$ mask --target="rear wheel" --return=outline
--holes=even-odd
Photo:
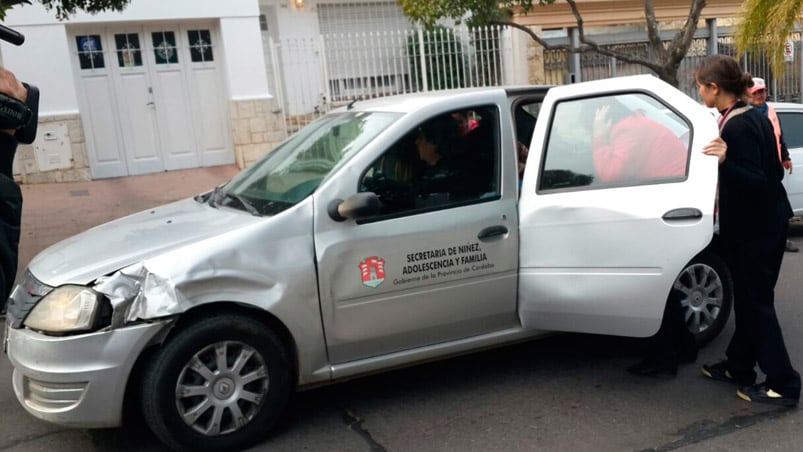
[[[287,354],[277,336],[262,323],[240,315],[225,314],[205,318],[185,327],[169,340],[155,355],[146,368],[143,377],[141,406],[144,417],[152,431],[169,447],[179,450],[236,450],[246,447],[262,438],[279,417],[285,407],[292,388]]]
[[[680,274],[676,280],[673,287],[682,294],[680,298],[686,324],[690,331],[694,334],[698,344],[703,345],[709,342],[721,332],[727,322],[733,303],[733,286],[729,271],[721,258],[714,254],[706,251],[695,257]]]

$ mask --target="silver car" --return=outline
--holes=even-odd
[[[793,170],[791,174],[787,173],[784,177],[784,184],[795,215],[798,216],[803,215],[803,104],[795,103],[780,102],[778,103],[771,103],[776,110],[780,121],[784,140],[787,146],[793,166]]]
[[[35,417],[66,426],[89,428],[120,426],[125,399],[138,404],[150,428],[171,448],[233,450],[258,441],[278,418],[295,389],[563,331],[645,337],[657,332],[669,292],[679,290],[690,328],[703,343],[719,333],[731,307],[731,280],[715,249],[714,220],[717,162],[700,151],[718,133],[712,115],[685,94],[649,75],[554,87],[485,88],[429,93],[356,102],[321,117],[229,182],[206,193],[101,225],[46,249],[30,262],[23,281],[14,289],[8,311],[5,346],[14,369],[13,382],[18,401]],[[681,151],[677,173],[602,177],[591,151],[591,137],[583,118],[602,99],[654,123]],[[635,146],[622,167],[644,160],[653,149]]]

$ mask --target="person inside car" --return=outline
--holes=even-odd
[[[463,129],[456,127],[450,118],[440,117],[429,121],[420,127],[415,140],[415,144],[418,156],[423,164],[422,169],[415,183],[415,203],[417,207],[443,203],[449,201],[455,201],[468,196],[471,191],[472,177],[469,170],[471,165],[466,159],[463,142],[460,135]]]
[[[646,180],[684,176],[688,157],[688,147],[665,126],[637,111],[632,111],[611,97],[602,99],[589,101],[586,111],[593,111],[592,130],[592,153],[597,180],[604,183]]]

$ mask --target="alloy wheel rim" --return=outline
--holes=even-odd
[[[710,328],[716,321],[722,309],[724,298],[724,285],[719,275],[711,266],[701,263],[697,263],[686,268],[677,279],[674,284],[674,288],[682,293],[680,301],[684,314],[684,318],[687,326],[692,333],[698,334]]]
[[[267,364],[259,352],[247,344],[236,341],[221,341],[205,347],[192,356],[182,369],[175,388],[175,400],[178,413],[184,423],[196,431],[207,436],[217,436],[232,433],[239,430],[249,423],[259,413],[269,388],[269,377]]]

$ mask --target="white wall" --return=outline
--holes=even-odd
[[[529,72],[528,45],[533,39],[523,31],[511,28],[505,32],[510,34],[511,52],[504,52],[504,63],[510,77],[509,83],[516,85],[524,85],[529,84]]]
[[[72,66],[64,25],[60,24],[50,24],[19,27],[13,27],[24,34],[26,39],[20,48],[4,42],[0,46],[5,67],[14,72],[18,79],[36,86],[40,89],[40,101],[39,110],[41,116],[78,113],[78,104]]]
[[[94,15],[79,11],[67,21],[71,23],[100,23],[105,22],[130,21],[169,20],[228,17],[255,16],[259,14],[257,0],[180,0],[132,0],[123,12],[102,12]],[[17,6],[8,12],[4,24],[11,27],[27,25],[58,23],[55,14],[55,10],[48,11],[40,4],[35,2],[30,5]]]
[[[225,57],[225,63],[224,67],[229,83],[229,92],[234,100],[247,100],[271,97],[268,92],[268,86],[260,26],[257,15],[250,17],[243,17],[221,18],[220,23],[222,41]]]
[[[39,87],[41,91],[40,116],[79,112],[73,72],[72,52],[67,37],[66,27],[82,24],[113,24],[123,22],[173,21],[220,18],[221,36],[223,43],[226,80],[229,85],[227,91],[233,100],[271,97],[268,87],[258,19],[259,11],[257,0],[182,0],[133,0],[123,12],[106,12],[93,15],[79,11],[67,21],[61,22],[56,19],[54,10],[48,11],[39,3],[14,7],[7,15],[4,24],[25,35],[26,41],[20,48],[4,42],[0,43],[3,64],[21,79]]]

